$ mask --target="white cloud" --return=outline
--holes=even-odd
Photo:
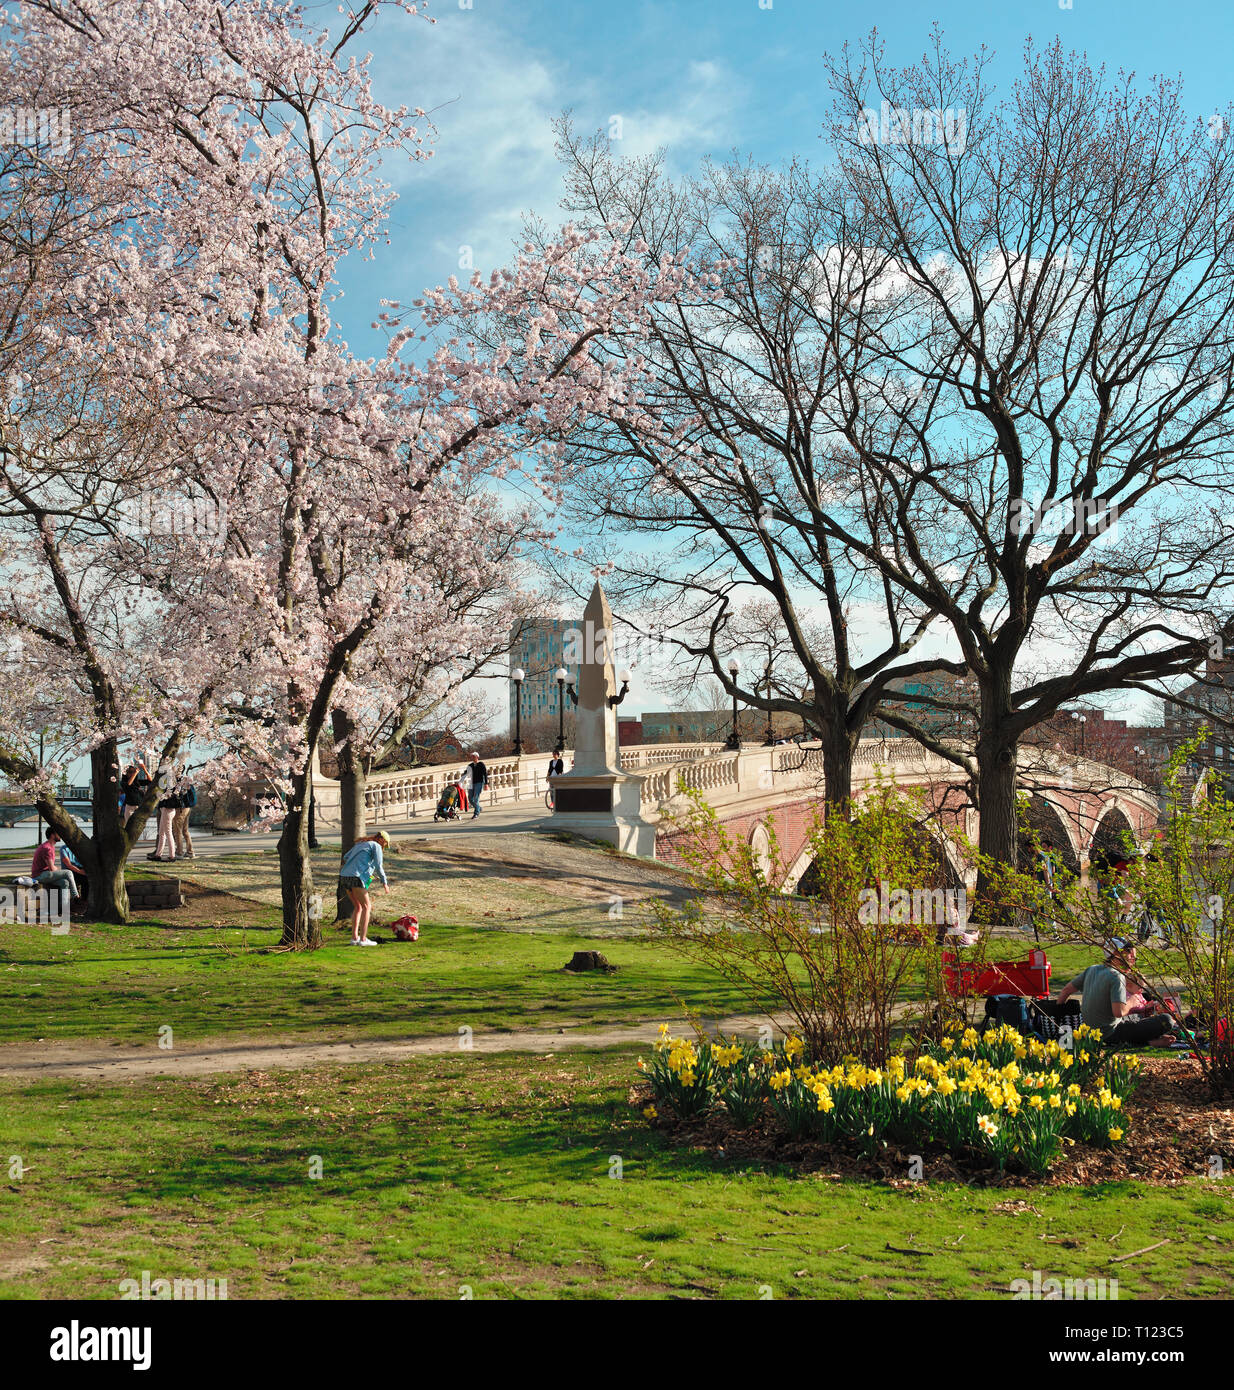
[[[727,145],[733,81],[717,61],[685,62],[679,82],[659,100],[626,105],[601,89],[579,87],[572,69],[552,57],[550,48],[536,49],[502,26],[472,11],[446,11],[434,26],[392,26],[388,43],[375,42],[374,93],[391,105],[403,103],[428,109],[437,131],[431,160],[387,165],[382,172],[401,194],[393,215],[394,232],[409,231],[421,241],[427,228],[433,259],[455,270],[460,246],[471,246],[475,265],[484,270],[507,260],[526,213],[535,212],[551,225],[565,219],[558,206],[563,189],[551,123],[565,108],[573,109],[580,129],[608,129],[612,116],[621,116],[622,140],[613,142],[619,155],[641,156],[665,145],[676,169],[690,168],[702,155]]]

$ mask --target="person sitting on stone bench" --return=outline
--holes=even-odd
[[[68,872],[72,875],[79,905],[89,898],[89,879],[81,863],[67,844],[62,842],[60,846],[59,864],[61,869]]]
[[[38,885],[50,888],[59,888],[68,892],[71,900],[79,896],[74,875],[71,870],[58,867],[58,853],[60,838],[58,831],[49,827],[46,839],[36,848],[32,864],[31,875]]]
[[[1136,957],[1135,943],[1117,936],[1109,942],[1104,962],[1087,968],[1065,986],[1059,997],[1060,1006],[1076,993],[1081,995],[1082,1020],[1085,1025],[1099,1030],[1104,1044],[1112,1047],[1165,1046],[1174,1043],[1177,1021],[1158,1005],[1146,1006],[1156,1011],[1148,1013],[1136,1012],[1143,1006],[1128,998],[1127,975],[1133,970]]]

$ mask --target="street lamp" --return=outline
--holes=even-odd
[[[1082,757],[1085,756],[1085,735],[1086,715],[1078,714],[1078,720],[1080,731],[1080,753]]]
[[[964,678],[958,678],[955,683],[955,688],[958,701],[962,701],[964,697],[964,693],[967,683]],[[956,732],[958,738],[963,726],[963,716],[964,712],[962,708],[957,708],[956,713]]]
[[[734,685],[732,697],[732,730],[724,746],[731,750],[740,750],[741,744],[738,728],[738,704],[735,683],[740,667],[736,657],[729,659],[728,670]]]
[[[610,708],[614,708],[622,703],[627,695],[633,671],[627,667],[618,672],[618,678],[622,684],[619,694],[608,696],[608,704]]]
[[[511,678],[515,686],[515,697],[516,735],[514,745],[514,757],[522,757],[521,734],[521,687],[527,673],[521,667],[512,669]]]
[[[564,751],[564,717],[565,683],[568,677],[568,671],[563,667],[559,667],[554,674],[559,690],[559,728],[558,747]]]

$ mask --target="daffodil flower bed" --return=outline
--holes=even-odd
[[[732,1039],[711,1041],[674,1038],[663,1024],[651,1058],[638,1063],[650,1084],[655,1115],[663,1106],[685,1119],[722,1107],[736,1126],[745,1129],[768,1119],[791,1137],[853,1145],[869,1155],[888,1145],[900,1147],[940,1143],[952,1154],[978,1154],[1000,1169],[1009,1164],[1043,1175],[1069,1141],[1109,1147],[1121,1141],[1128,1123],[1122,1106],[1139,1081],[1139,1058],[1103,1052],[1097,1031],[1081,1026],[1075,1030],[1073,1050],[1023,1034],[1004,1024],[980,1036],[975,1029],[956,1029],[914,1055],[893,1054],[882,1067],[869,1067],[850,1057],[832,1067],[807,1061],[803,1042],[793,1035],[766,1048]]]

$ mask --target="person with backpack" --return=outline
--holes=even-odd
[[[181,778],[177,788],[177,805],[172,822],[172,836],[177,857],[190,859],[195,858],[189,827],[189,822],[192,808],[198,803],[195,787],[186,775]]]

